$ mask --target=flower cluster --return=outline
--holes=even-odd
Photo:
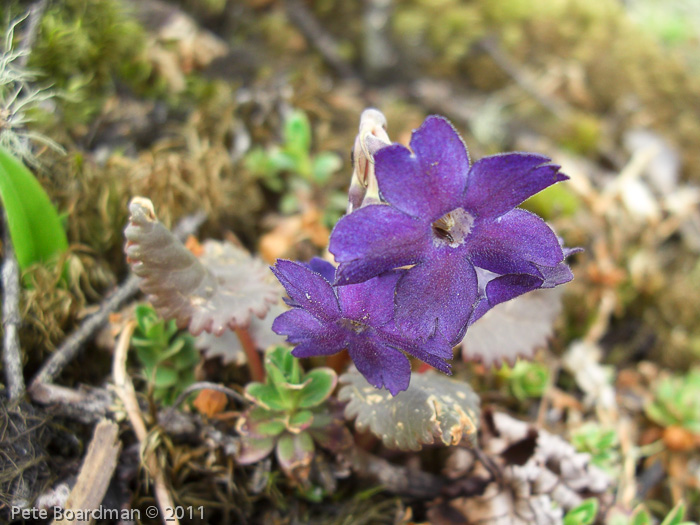
[[[451,347],[461,340],[469,326],[495,305],[535,289],[555,287],[574,278],[564,259],[572,252],[562,247],[554,231],[540,218],[516,206],[552,184],[568,179],[546,156],[527,153],[512,153],[490,156],[472,163],[461,137],[444,117],[430,116],[412,136],[409,149],[399,144],[389,144],[375,110],[365,111],[355,147],[355,175],[363,188],[378,187],[378,191],[368,191],[359,204],[356,180],[349,214],[339,220],[331,235],[329,249],[338,264],[338,268],[318,260],[306,265],[280,260],[273,270],[290,295],[292,309],[278,318],[272,328],[297,346],[292,354],[298,357],[332,354],[347,348],[359,371],[377,388],[384,386],[394,394],[407,388],[411,369],[404,351],[447,373]]]

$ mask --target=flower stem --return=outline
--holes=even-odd
[[[236,327],[235,332],[239,339],[247,357],[248,367],[253,380],[262,382],[265,378],[265,372],[258,352],[255,344],[246,328]]]

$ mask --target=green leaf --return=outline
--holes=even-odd
[[[457,445],[464,437],[475,440],[479,418],[479,398],[467,383],[456,381],[435,373],[412,374],[409,388],[393,397],[387,390],[379,390],[370,385],[359,372],[353,371],[340,377],[342,386],[337,397],[341,401],[348,401],[345,411],[346,419],[356,418],[355,427],[360,431],[367,429],[382,439],[385,446],[405,450],[419,450],[423,444],[433,444],[436,438],[445,445]]]
[[[342,161],[337,154],[329,152],[322,152],[315,157],[312,162],[312,176],[315,183],[319,185],[322,185],[326,183],[334,173],[340,169],[342,165]]]
[[[563,523],[565,525],[589,525],[594,523],[598,512],[598,500],[595,498],[590,498],[585,500],[579,505],[568,512],[564,518]]]
[[[271,167],[274,173],[283,172],[294,172],[297,168],[297,162],[294,157],[283,151],[278,150],[274,150],[268,153],[268,159]]]
[[[276,437],[267,437],[261,438],[257,436],[253,437],[242,437],[240,442],[241,446],[240,449],[236,455],[237,464],[246,465],[256,463],[268,456],[273,449],[276,441]]]
[[[194,367],[200,360],[200,353],[194,348],[193,343],[188,335],[183,335],[184,343],[182,350],[178,354],[173,357],[173,363],[176,369],[181,370]]]
[[[149,368],[154,368],[159,362],[157,349],[149,346],[145,346],[141,347],[136,347],[136,353],[137,357],[143,366]]]
[[[170,368],[162,367],[156,368],[153,384],[157,388],[164,388],[173,386],[179,383],[179,379],[178,374],[176,370]]]
[[[283,397],[275,386],[256,382],[247,385],[245,389],[245,395],[252,401],[262,407],[270,410],[285,411],[291,408],[291,401],[285,397]]]
[[[315,369],[305,375],[305,383],[300,393],[298,407],[303,408],[308,408],[317,406],[324,402],[331,394],[337,383],[337,375],[332,369],[324,367]]]
[[[0,193],[7,216],[10,234],[19,266],[22,271],[36,262],[47,262],[65,252],[68,247],[67,237],[62,227],[56,210],[45,191],[29,170],[9,153],[0,146]]]
[[[289,192],[284,194],[280,200],[279,207],[280,212],[286,215],[292,214],[298,212],[300,208],[299,200],[293,192]]]
[[[311,143],[311,127],[308,118],[304,112],[300,110],[295,110],[286,119],[284,127],[284,148],[294,155],[309,154]]]
[[[639,507],[635,512],[630,521],[630,525],[651,525],[652,521],[651,517],[649,513],[645,508]]]
[[[289,427],[288,427],[291,432],[296,433],[309,427],[312,423],[314,419],[314,415],[311,411],[303,410],[296,413],[289,418]]]
[[[685,514],[685,505],[683,501],[679,501],[677,505],[672,509],[660,525],[681,525],[683,521]]]
[[[286,434],[281,437],[278,442],[276,451],[279,464],[286,473],[291,473],[298,468],[302,468],[311,464],[315,449],[313,441],[310,435],[306,432],[302,432],[296,435]]]
[[[258,433],[264,436],[277,436],[283,432],[286,428],[286,427],[283,421],[275,420],[270,421],[262,422],[257,425],[255,429]]]

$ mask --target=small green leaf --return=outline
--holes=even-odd
[[[677,505],[672,509],[660,525],[682,525],[685,514],[685,505],[683,501],[679,501]]]
[[[315,449],[313,441],[310,435],[306,432],[302,432],[296,435],[286,434],[279,438],[276,451],[279,464],[286,473],[291,473],[296,469],[308,466],[312,461]]]
[[[307,410],[303,410],[296,413],[289,418],[289,430],[294,433],[298,433],[298,432],[307,428],[311,425],[314,419],[314,416],[312,412]]]
[[[589,525],[594,523],[598,512],[598,500],[595,498],[590,498],[585,500],[579,505],[568,512],[564,518],[563,523],[565,525]]]
[[[159,361],[162,362],[179,353],[185,345],[185,341],[181,338],[176,338],[172,342],[168,343],[166,340],[166,344],[161,347],[161,352],[159,356]]]
[[[298,406],[301,408],[308,408],[317,406],[325,401],[331,394],[337,383],[337,375],[331,368],[316,368],[305,375],[305,384],[300,393]]]
[[[645,508],[639,507],[635,512],[630,521],[630,525],[651,525],[652,521],[651,517],[649,513]]]
[[[335,172],[339,170],[342,166],[342,161],[337,154],[329,152],[322,152],[313,159],[312,166],[312,176],[315,183],[319,185],[325,184]]]
[[[153,383],[156,388],[163,388],[170,387],[177,384],[179,379],[177,371],[170,368],[162,367],[158,367],[155,372],[154,380]]]
[[[311,143],[311,127],[308,118],[304,112],[300,110],[295,110],[286,119],[284,127],[284,148],[294,155],[309,154]]]
[[[36,262],[47,262],[65,252],[68,247],[67,237],[62,227],[56,210],[46,193],[31,172],[8,152],[0,147],[0,193],[7,216],[10,234],[19,266],[22,271]]]
[[[300,207],[299,199],[297,197],[293,192],[286,192],[282,197],[280,201],[279,206],[280,212],[286,215],[295,213],[299,211]]]
[[[136,354],[139,360],[143,366],[149,368],[153,368],[157,365],[158,361],[158,354],[156,349],[147,345],[142,347],[137,347]]]
[[[270,166],[275,173],[282,172],[292,172],[296,170],[297,166],[296,160],[290,154],[277,150],[272,150],[268,155]]]
[[[278,389],[271,385],[255,382],[247,385],[245,389],[245,395],[253,402],[267,409],[273,410],[284,411],[288,410],[291,406],[290,400],[282,397]]]
[[[256,431],[260,434],[264,436],[276,436],[282,433],[286,428],[286,426],[283,421],[273,420],[259,423],[256,427]]]
[[[240,449],[236,455],[237,462],[242,465],[254,464],[268,456],[275,446],[276,438],[274,437],[242,437],[240,442],[241,446]]]
[[[409,388],[393,397],[387,390],[379,390],[370,385],[359,372],[354,371],[341,376],[340,381],[343,385],[338,394],[339,401],[349,401],[345,409],[345,418],[350,419],[356,418],[355,426],[360,431],[368,428],[372,433],[381,438],[385,446],[405,450],[419,450],[423,444],[433,444],[436,437],[445,445],[456,445],[465,437],[475,440],[479,418],[479,398],[467,383],[456,381],[435,373],[412,374]]]
[[[184,344],[181,351],[173,357],[173,363],[176,369],[181,370],[191,368],[200,362],[200,354],[194,347],[190,336],[186,334],[182,334],[185,339]]]

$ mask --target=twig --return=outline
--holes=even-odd
[[[20,399],[25,394],[25,386],[22,365],[22,360],[18,332],[21,319],[19,311],[20,289],[20,276],[19,267],[14,253],[6,214],[3,210],[4,228],[4,261],[2,267],[3,306],[3,325],[4,329],[3,346],[3,361],[6,383],[8,388],[9,398],[12,401]]]
[[[265,372],[258,352],[255,344],[248,330],[244,328],[236,327],[235,332],[238,337],[247,357],[247,362],[253,381],[263,381],[265,377]]]
[[[72,389],[49,383],[39,383],[32,391],[32,400],[37,403],[51,406],[51,413],[71,418],[86,424],[93,424],[111,415],[111,408],[114,403],[114,394],[110,391],[103,388],[87,387],[83,386],[78,389]]]
[[[341,77],[348,78],[355,78],[358,76],[351,66],[341,56],[338,46],[331,36],[319,23],[312,12],[301,2],[297,0],[286,0],[285,4],[287,17],[301,32],[311,45],[317,49],[324,59]]]
[[[117,395],[122,401],[133,430],[143,449],[148,439],[148,431],[143,420],[133,384],[126,371],[127,354],[130,342],[136,323],[132,320],[126,324],[120,335],[116,345],[113,366],[113,378]],[[157,458],[153,450],[144,450],[144,459],[149,475],[153,478],[155,494],[160,511],[160,515],[164,521],[173,513],[166,513],[166,509],[171,509],[175,508],[162,471],[159,466]],[[166,523],[180,524],[178,519],[174,517]]]
[[[137,293],[139,288],[140,278],[132,274],[127,279],[108,299],[104,301],[98,311],[85,319],[78,329],[68,336],[56,351],[47,361],[33,379],[29,388],[31,395],[43,383],[52,383],[68,363],[72,361],[85,344],[101,326],[107,322],[109,314],[118,308],[130,298]]]
[[[88,511],[97,510],[102,502],[116,467],[121,447],[121,443],[118,438],[119,426],[114,422],[102,420],[96,427],[77,480],[65,504],[65,510],[82,511]],[[64,519],[52,521],[54,525],[87,524],[93,520],[72,520]]]
[[[201,381],[193,384],[187,387],[176,399],[171,408],[173,409],[177,407],[193,392],[204,389],[216,390],[225,394],[239,402],[245,404],[246,402],[245,398],[239,394],[239,393],[232,389],[216,383]]]
[[[371,477],[379,482],[388,490],[394,493],[421,498],[429,499],[437,497],[441,492],[444,486],[444,481],[439,477],[429,473],[394,465],[387,461],[356,447],[350,452],[351,468],[360,475]]]

